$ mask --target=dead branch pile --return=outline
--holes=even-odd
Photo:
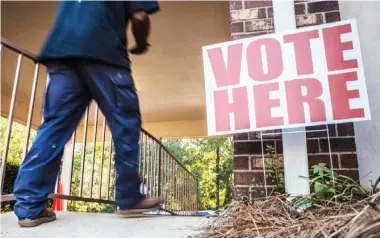
[[[218,237],[244,238],[248,237],[267,238],[296,238],[294,237],[320,238],[380,238],[380,192],[366,199],[354,204],[347,204],[331,203],[326,206],[318,206],[310,209],[304,212],[297,212],[285,198],[280,196],[273,197],[265,201],[247,205],[238,202],[231,204],[227,210],[208,225],[203,233],[195,237],[200,238],[214,238]]]

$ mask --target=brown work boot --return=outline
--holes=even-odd
[[[160,199],[145,199],[143,200],[134,206],[129,209],[123,210],[117,210],[116,214],[124,216],[126,215],[137,214],[143,214],[141,213],[152,211],[157,209],[160,208],[161,204],[163,201]]]
[[[22,227],[35,227],[40,225],[43,223],[47,223],[56,220],[56,215],[53,210],[49,208],[45,208],[43,213],[38,217],[34,219],[29,219],[21,220],[19,221],[19,225]]]

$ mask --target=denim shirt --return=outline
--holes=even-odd
[[[130,68],[130,62],[128,57],[127,46],[126,29],[130,18],[133,12],[138,11],[144,11],[151,14],[159,10],[158,1],[61,1],[59,5],[57,17],[49,35],[39,55],[39,60],[43,63],[50,60],[67,59],[83,59],[100,61],[114,65]]]

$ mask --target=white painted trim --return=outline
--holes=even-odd
[[[376,180],[380,175],[380,106],[379,96],[380,86],[379,79],[380,69],[378,61],[380,56],[379,47],[379,42],[380,32],[378,27],[380,23],[379,15],[380,5],[378,1],[339,1],[340,16],[342,20],[352,19],[356,18],[359,35],[364,69],[368,95],[371,113],[373,116],[371,121],[359,122],[354,122],[355,134],[355,139],[358,161],[358,168],[361,185],[368,189],[371,189]]]
[[[292,196],[310,194],[309,182],[306,178],[302,178],[299,176],[309,177],[307,152],[306,135],[304,126],[299,128],[283,129],[283,135],[282,133],[283,144],[285,184],[286,192]],[[294,8],[294,0],[273,0],[273,14],[274,18],[275,32],[281,32],[296,29],[295,13]]]

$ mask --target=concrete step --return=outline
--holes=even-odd
[[[124,237],[137,238],[172,238],[176,238],[187,237],[199,233],[202,226],[207,222],[207,218],[201,217],[169,216],[146,216],[131,218],[121,218],[113,214],[62,212],[57,212],[57,221],[50,223],[44,224],[38,227],[32,228],[21,228],[18,226],[17,219],[13,213],[0,214],[1,226],[1,238],[65,238],[96,238],[120,238]]]

